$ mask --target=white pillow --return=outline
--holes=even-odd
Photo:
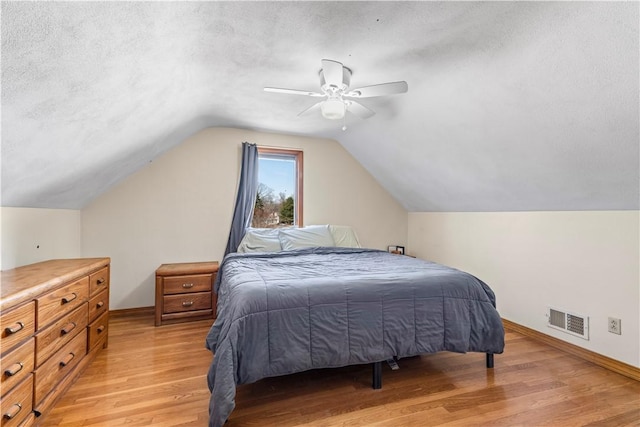
[[[311,247],[333,247],[335,244],[328,225],[317,225],[300,228],[280,229],[279,232],[279,238],[282,249],[287,250]]]
[[[279,229],[259,228],[248,228],[236,251],[241,253],[250,252],[274,252],[281,251],[281,247],[279,237]]]
[[[360,248],[362,247],[358,240],[357,236],[354,230],[349,226],[330,225],[329,227],[336,247],[356,248]]]

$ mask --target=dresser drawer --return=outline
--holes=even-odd
[[[207,292],[212,290],[212,274],[205,274],[203,275],[195,275],[173,276],[164,278],[164,294],[166,295],[196,292]]]
[[[36,421],[35,414],[33,411],[28,414],[27,418],[25,418],[19,426],[20,427],[29,427],[34,426]]]
[[[36,402],[36,406],[45,398],[50,391],[55,390],[55,385],[61,381],[81,360],[86,353],[87,333],[79,333],[68,343],[50,358],[35,371],[35,391],[34,402]]]
[[[35,332],[35,302],[30,302],[10,311],[4,312],[0,314],[1,335],[0,344],[0,351],[5,352],[22,341],[27,339]]]
[[[37,328],[42,329],[59,317],[71,311],[84,303],[88,300],[89,277],[83,278],[43,295],[37,299]]]
[[[89,277],[90,295],[93,296],[106,289],[109,287],[109,267],[107,266],[92,274]]]
[[[95,296],[91,297],[89,304],[89,322],[95,319],[108,310],[109,304],[109,293],[107,289],[105,289]]]
[[[195,293],[164,296],[164,309],[165,313],[170,313],[192,311],[197,310],[212,309],[212,296],[211,292],[203,292],[199,293]]]
[[[92,349],[102,338],[108,335],[108,329],[109,313],[105,312],[95,321],[89,325],[88,340],[88,350]]]
[[[0,389],[4,395],[17,384],[30,375],[34,368],[34,338],[31,339],[5,355],[0,360],[0,366],[1,376]]]
[[[67,343],[77,334],[86,331],[88,311],[87,303],[84,303],[75,310],[56,321],[45,329],[37,333],[35,337],[36,341],[36,366],[39,366],[47,360],[50,356]]]
[[[0,412],[2,415],[0,426],[4,427],[10,427],[17,426],[31,414],[32,410],[33,375],[28,375],[23,382],[18,385],[10,392],[0,400]]]

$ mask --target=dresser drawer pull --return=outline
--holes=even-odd
[[[23,363],[22,362],[18,362],[8,367],[4,372],[4,374],[8,377],[10,377],[16,374],[21,371],[24,367]]]
[[[101,277],[102,278],[97,279],[96,283],[98,284],[96,285],[101,285],[105,283],[106,281],[105,279]]]
[[[194,286],[193,283],[185,283],[181,285],[183,286],[181,287],[186,288],[192,288]]]
[[[61,367],[65,367],[66,366],[72,361],[75,356],[75,354],[73,353],[69,353],[65,358],[64,360],[63,360],[59,363]]]
[[[102,333],[105,329],[105,327],[106,326],[103,325],[99,326],[96,330],[98,334]]]
[[[4,419],[10,420],[16,417],[21,410],[23,406],[19,403],[14,403],[9,409],[3,416]]]
[[[71,332],[77,326],[75,322],[71,322],[65,326],[61,331],[61,335],[65,335]]]
[[[6,334],[9,335],[14,334],[20,331],[25,327],[24,323],[20,322],[17,322],[16,324],[6,328],[5,329]]]
[[[186,302],[182,302],[182,306],[185,307],[189,307],[193,305],[193,301],[184,301]]]
[[[77,294],[76,293],[72,293],[72,296],[66,296],[62,298],[62,304],[66,304],[76,299],[77,298]]]
[[[101,301],[96,304],[96,308],[98,308],[98,309],[103,307],[104,306],[104,302],[102,301]]]

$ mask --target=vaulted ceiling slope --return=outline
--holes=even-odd
[[[2,206],[80,208],[162,153],[204,127],[221,126],[337,139],[408,211],[486,211],[639,209],[639,2],[37,2],[2,2]],[[361,101],[378,114],[366,120],[347,115],[347,131],[341,131],[342,123],[321,118],[319,114],[301,118],[296,115],[317,100],[301,96],[264,93],[264,85],[317,91],[320,62],[324,57],[342,62],[352,70],[352,87],[406,79],[409,93]]]

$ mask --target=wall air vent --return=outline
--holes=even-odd
[[[579,337],[587,340],[589,339],[588,328],[588,317],[581,315],[550,307],[548,307],[547,317],[548,319],[548,326]]]

